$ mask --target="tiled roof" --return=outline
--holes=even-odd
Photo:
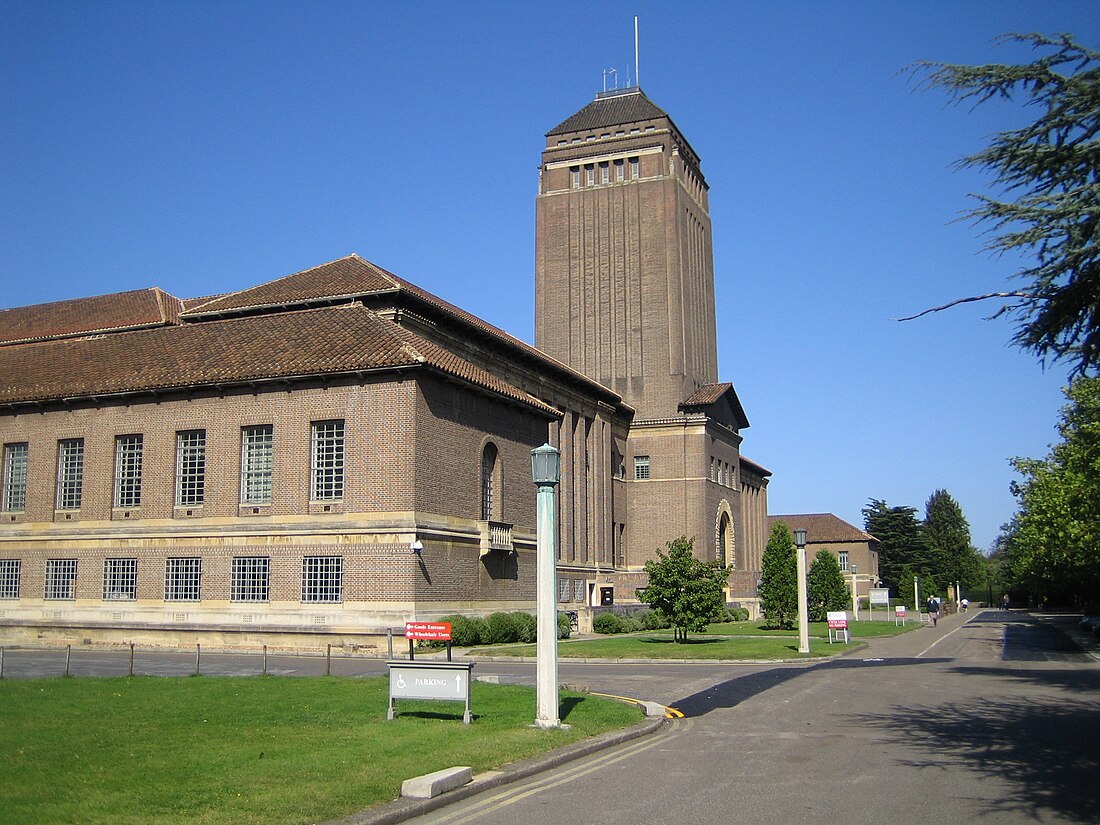
[[[444,372],[553,416],[558,413],[552,407],[428,341],[384,319],[360,304],[348,304],[341,307],[262,315],[198,324],[187,324],[94,337],[52,341],[0,348],[0,404],[39,402],[150,391],[401,368],[425,367]]]
[[[698,389],[690,396],[682,402],[681,406],[685,407],[704,406],[712,404],[718,401],[729,390],[733,388],[732,383],[728,382],[719,383],[705,384]]]
[[[669,116],[648,99],[640,89],[634,88],[623,93],[599,97],[548,132],[547,137],[571,132],[592,130]]]
[[[146,289],[0,310],[0,345],[142,328],[176,323],[181,307],[181,301],[157,288]]]
[[[610,402],[617,403],[622,399],[612,391],[521,340],[402,278],[352,253],[348,256],[244,290],[216,297],[205,303],[194,305],[189,300],[187,311],[180,315],[184,321],[200,321],[221,316],[246,314],[286,308],[334,304],[386,293],[401,293],[448,315],[558,372],[568,374],[571,379],[603,394]]]
[[[188,310],[181,315],[185,319],[201,319],[205,317],[241,314],[251,311],[333,303],[399,287],[399,278],[356,255],[351,255],[243,290],[215,297],[204,303],[194,305],[188,301]]]
[[[741,429],[749,427],[749,421],[732,383],[728,382],[704,384],[678,405],[680,410],[687,412],[701,408],[712,407],[725,399],[734,418],[736,427]],[[719,414],[716,418],[721,420],[725,415]],[[727,424],[732,423],[727,420]]]
[[[779,521],[784,522],[790,530],[803,529],[807,530],[807,539],[809,543],[844,542],[878,542],[875,537],[831,514],[817,514],[768,515],[770,527]]]
[[[747,458],[743,455],[739,455],[739,459],[740,463],[758,474],[762,476],[770,476],[774,474],[771,471],[759,464]]]

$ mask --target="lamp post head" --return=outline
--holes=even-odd
[[[797,548],[801,549],[805,547],[807,542],[807,530],[799,528],[793,531],[794,542]]]
[[[547,443],[531,451],[532,467],[532,481],[537,485],[542,486],[559,484],[560,478],[560,451]]]

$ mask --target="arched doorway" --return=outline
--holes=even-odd
[[[736,568],[735,538],[731,510],[727,501],[723,500],[719,506],[716,518],[715,539],[715,559],[721,564],[730,568]]]

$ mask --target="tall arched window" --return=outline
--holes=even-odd
[[[481,519],[486,520],[494,520],[496,509],[496,500],[498,493],[497,465],[498,461],[498,451],[494,444],[488,442],[483,449],[481,469]]]
[[[718,515],[715,539],[715,558],[722,565],[733,567],[735,562],[733,526],[729,513],[722,510]]]

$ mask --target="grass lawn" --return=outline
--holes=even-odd
[[[674,644],[671,629],[561,641],[558,646],[559,658],[582,658],[771,660],[825,657],[842,653],[848,648],[843,644],[828,644],[828,626],[824,623],[813,623],[810,628],[810,655],[798,654],[798,631],[765,629],[759,623],[735,622],[711,624],[706,634],[689,634],[687,644]],[[850,627],[853,644],[864,638],[895,635],[917,629],[920,622],[909,621],[905,626],[896,626],[892,620],[851,622]],[[478,653],[523,657],[535,657],[535,645],[512,645],[497,647],[474,648]]]
[[[386,722],[387,686],[386,679],[246,677],[139,678],[0,680],[0,819],[7,825],[190,823],[197,825],[308,823],[334,818],[398,796],[403,779],[447,767],[468,764],[477,773],[596,734],[642,721],[637,708],[578,693],[562,692],[562,718],[572,729],[543,731],[529,727],[536,714],[533,688],[475,683],[472,687],[473,724],[463,726],[461,703],[399,702],[397,720]]]
[[[797,636],[775,637],[762,636],[751,638],[689,636],[687,643],[675,644],[670,634],[644,632],[636,634],[610,636],[588,639],[559,641],[558,652],[560,658],[691,659],[773,660],[822,657],[842,652],[845,646],[830,645],[824,640],[812,638],[809,655],[799,656]],[[475,649],[485,654],[535,657],[535,645],[517,645],[513,646]]]

